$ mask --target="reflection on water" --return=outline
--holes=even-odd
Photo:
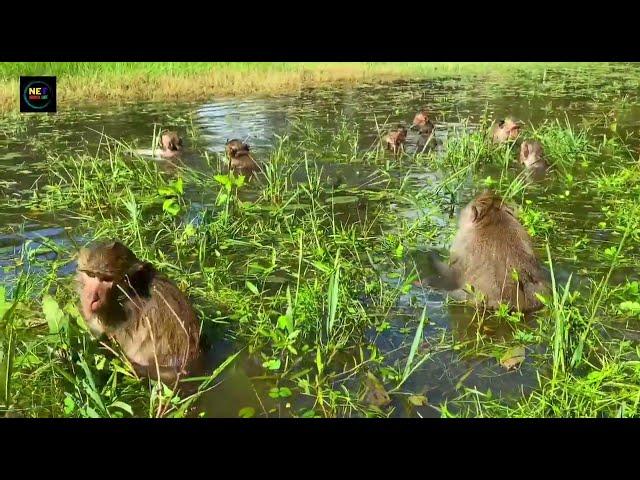
[[[227,139],[238,138],[249,143],[258,158],[266,158],[280,137],[300,135],[295,126],[298,121],[311,122],[320,130],[319,145],[329,144],[341,128],[357,129],[359,152],[375,147],[380,131],[399,122],[409,126],[415,112],[426,105],[434,113],[437,140],[441,143],[469,117],[469,128],[477,126],[485,116],[496,119],[510,114],[534,126],[549,118],[574,124],[595,121],[615,110],[621,136],[640,127],[639,78],[637,66],[612,68],[626,74],[605,79],[593,75],[573,76],[551,71],[533,76],[524,74],[512,81],[463,81],[456,78],[306,91],[272,98],[222,99],[203,104],[187,103],[129,104],[107,108],[91,105],[79,109],[20,122],[19,127],[0,119],[6,139],[0,136],[0,195],[19,198],[30,190],[46,167],[47,155],[97,151],[102,133],[151,154],[154,129],[173,128],[185,137],[186,150],[180,161],[195,168],[205,168],[204,151],[209,155],[222,154]],[[404,390],[424,394],[433,406],[455,395],[460,384],[509,394],[536,386],[535,367],[526,362],[519,371],[506,373],[494,356],[465,356],[462,349],[435,353],[405,384]],[[259,363],[244,353],[220,378],[221,383],[206,396],[198,409],[208,415],[235,417],[241,408],[250,407],[259,415],[287,416],[287,401],[274,401],[267,393],[274,385],[265,375]],[[75,221],[66,211],[43,215],[21,210],[19,204],[0,213],[0,280],[11,278],[30,265],[14,266],[15,258],[28,258],[22,247],[36,248],[43,237],[68,247],[73,244],[65,229]],[[495,338],[508,338],[513,328],[507,323],[478,323],[469,309],[447,305],[440,293],[415,288],[398,302],[411,313],[416,305],[428,307],[428,323],[424,330],[425,349],[443,328],[453,332],[455,342],[463,344],[476,338],[479,329]],[[569,245],[587,234],[594,243],[610,241],[597,232],[584,232],[584,221],[601,215],[599,205],[577,192],[560,205],[542,193],[537,200],[563,227],[563,236],[554,240]],[[372,166],[325,159],[323,155],[309,151],[334,189],[367,186],[369,190],[384,189],[389,181]],[[403,330],[408,320],[398,315],[388,330],[372,333],[370,341],[386,354],[387,363],[402,362],[415,329]],[[346,222],[362,222],[367,216],[373,202],[363,200],[352,190],[344,194],[343,204],[335,203],[335,211]],[[448,173],[425,168],[413,168],[406,182],[417,192]],[[438,415],[432,407],[412,407],[404,396],[393,395],[394,416]],[[237,348],[224,342],[213,348],[208,362],[214,367]],[[397,218],[413,219],[428,214],[407,206],[390,205]],[[409,255],[421,275],[428,275],[430,268],[423,251]],[[452,215],[457,203],[465,203],[473,193],[469,188],[452,200]],[[411,130],[407,142],[409,152],[416,148],[420,136]],[[593,267],[594,259],[581,259],[573,268]],[[392,169],[390,174],[400,179],[408,174],[402,167]],[[570,274],[559,262],[557,274],[561,282]],[[433,218],[436,225],[447,226],[453,218]],[[487,168],[486,174],[499,178],[499,168]],[[300,181],[306,177],[303,168],[292,174]],[[539,192],[553,180],[540,182]],[[564,187],[551,184],[551,192]],[[70,266],[60,272],[69,273]]]

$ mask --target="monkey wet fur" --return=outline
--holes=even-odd
[[[169,280],[158,273],[150,263],[140,261],[133,252],[119,241],[98,242],[80,250],[78,257],[77,281],[81,302],[81,312],[91,331],[97,337],[105,335],[118,343],[138,374],[161,380],[168,384],[174,383],[180,375],[186,374],[200,353],[199,343],[200,326],[195,313],[184,294]]]
[[[463,209],[459,221],[459,228],[451,248],[449,267],[439,262],[438,268],[443,276],[448,277],[452,285],[457,289],[452,296],[469,301],[473,299],[464,289],[468,285],[481,296],[484,307],[491,309],[497,309],[501,303],[509,305],[510,309],[525,312],[536,311],[544,306],[536,294],[544,295],[548,293],[547,276],[535,255],[529,235],[510,209],[499,196],[492,192],[485,191]]]

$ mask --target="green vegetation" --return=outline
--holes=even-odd
[[[295,63],[241,62],[219,63],[153,62],[146,63],[128,62],[8,62],[0,64],[0,111],[18,111],[18,81],[20,75],[54,75],[58,77],[58,100],[60,109],[66,109],[97,101],[107,102],[124,101],[189,101],[210,100],[219,96],[258,95],[290,92],[303,88],[342,82],[354,83],[409,78],[432,78],[438,76],[504,75],[519,71],[530,72],[544,71],[555,64],[531,63],[403,63],[399,62],[349,63]],[[593,64],[561,64],[567,67],[587,66],[594,68]]]
[[[626,65],[575,66],[551,73],[541,64],[0,64],[0,90],[15,100],[16,74],[58,74],[63,106],[90,100],[153,100],[205,98],[221,94],[271,93],[329,82],[444,75],[440,101],[474,106],[471,113],[436,121],[441,145],[422,154],[407,153],[397,158],[361,136],[381,135],[395,118],[413,114],[406,105],[422,105],[420,94],[409,88],[381,99],[390,118],[371,117],[368,103],[356,120],[337,112],[338,122],[292,119],[267,149],[256,149],[264,171],[251,179],[227,173],[224,155],[212,152],[190,113],[165,115],[180,128],[199,163],[174,164],[150,159],[137,149],[151,146],[153,134],[128,142],[83,127],[82,135],[99,135],[98,142],[70,142],[66,116],[6,114],[0,118],[0,220],[3,224],[0,266],[0,414],[36,417],[176,417],[208,415],[221,379],[246,379],[246,393],[230,407],[234,416],[332,417],[336,416],[637,417],[640,413],[640,347],[637,334],[640,311],[640,283],[636,272],[640,253],[640,167],[636,134],[619,125],[637,125],[637,94],[640,80]],[[78,247],[95,238],[118,238],[177,282],[189,294],[203,323],[204,336],[216,355],[208,376],[190,380],[191,389],[178,394],[152,381],[136,379],[115,345],[99,345],[87,332],[79,312],[72,272]],[[454,211],[481,189],[494,188],[513,205],[555,280],[545,309],[529,318],[503,310],[485,316],[468,307],[443,303],[443,295],[419,284],[431,274],[428,251],[446,251],[456,227]],[[485,137],[494,111],[484,99],[502,95],[516,91],[522,98],[505,100],[508,110],[533,111],[532,102],[548,95],[545,119],[527,122],[526,136],[540,141],[553,168],[547,180],[530,184],[517,163],[517,146],[492,146]],[[583,109],[598,113],[580,121],[568,120],[576,97]],[[90,78],[103,87],[100,94],[90,93]],[[187,95],[207,86],[203,97]],[[469,75],[468,81],[446,77]]]

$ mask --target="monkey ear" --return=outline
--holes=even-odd
[[[472,206],[472,221],[475,222],[477,221],[479,214],[479,212],[476,206]]]
[[[525,158],[529,156],[529,148],[527,143],[526,142],[522,144],[522,149],[521,147],[522,153]]]

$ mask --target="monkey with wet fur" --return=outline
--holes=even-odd
[[[226,153],[230,161],[230,169],[242,174],[250,174],[259,169],[259,166],[251,154],[249,145],[237,139],[233,139],[226,142],[225,147]]]
[[[549,167],[547,162],[544,157],[542,145],[538,141],[528,140],[522,143],[520,150],[519,160],[525,167],[528,172],[533,176],[537,178],[542,177]]]
[[[492,129],[492,139],[494,143],[501,143],[512,142],[516,140],[520,134],[522,126],[521,122],[517,122],[509,116],[507,118],[496,123]]]
[[[383,142],[387,149],[391,150],[395,154],[396,154],[403,150],[407,135],[407,130],[403,125],[398,125],[395,130],[394,130],[389,133],[383,138]]]
[[[449,267],[437,260],[436,267],[448,283],[454,299],[469,301],[474,299],[465,288],[470,285],[475,293],[479,294],[485,307],[492,310],[498,308],[501,303],[509,305],[512,311],[530,312],[542,308],[543,304],[536,294],[544,295],[548,293],[548,284],[546,274],[535,255],[530,237],[513,212],[498,195],[490,191],[485,191],[465,207],[460,214],[459,227],[451,248]]]
[[[185,296],[173,282],[159,274],[150,263],[140,261],[129,248],[117,241],[97,242],[80,250],[76,276],[81,303],[81,312],[92,333],[98,337],[105,335],[118,343],[138,375],[161,380],[171,387],[182,375],[187,374],[200,354],[200,325],[194,310]]]
[[[171,158],[181,154],[183,149],[183,143],[182,139],[177,132],[173,131],[166,130],[161,133],[159,138],[160,156],[166,158]]]

